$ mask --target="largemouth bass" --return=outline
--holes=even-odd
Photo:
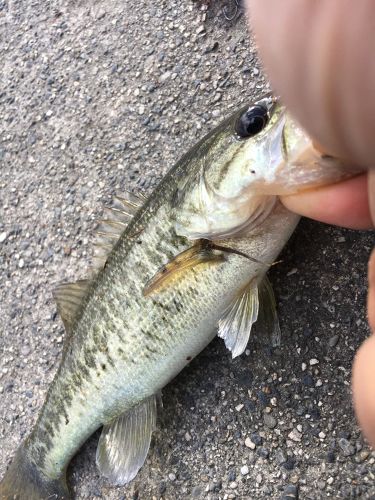
[[[96,458],[99,470],[112,484],[124,484],[132,480],[145,461],[155,423],[160,392],[218,333],[235,358],[245,350],[253,323],[263,317],[263,334],[275,345],[281,340],[272,289],[266,275],[297,224],[298,216],[286,210],[277,199],[279,195],[336,181],[349,174],[338,160],[320,153],[306,134],[273,96],[267,96],[238,110],[198,143],[171,169],[148,199],[140,201],[133,196],[121,200],[101,229],[101,254],[93,279],[58,287],[54,295],[66,329],[66,340],[61,363],[34,428],[19,450],[0,484],[0,499],[70,499],[66,481],[66,469],[72,457],[94,431],[103,425]]]

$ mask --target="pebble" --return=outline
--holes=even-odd
[[[173,482],[174,481],[176,480],[176,475],[173,473],[169,473],[168,476],[169,480]]]
[[[237,487],[238,486],[236,481],[234,481],[230,483],[229,486],[231,489],[236,489]]]
[[[247,465],[245,465],[241,467],[240,471],[242,475],[247,475],[249,473],[249,469]]]
[[[270,429],[272,429],[276,427],[277,423],[277,421],[274,416],[268,413],[264,413],[263,418],[264,424]]]
[[[275,458],[276,462],[280,465],[286,462],[287,458],[287,457],[284,451],[282,450],[277,450],[275,454]]]
[[[257,447],[256,446],[254,442],[248,437],[245,440],[245,446],[253,450]]]
[[[330,338],[328,342],[328,346],[331,348],[335,347],[337,344],[339,340],[339,335],[335,335],[331,337]]]
[[[197,498],[201,497],[202,493],[202,488],[199,486],[194,486],[191,492],[191,494],[193,498]]]
[[[0,243],[2,243],[6,240],[7,236],[7,233],[5,232],[1,232],[0,235]]]
[[[28,356],[30,354],[31,350],[29,345],[22,345],[20,349],[20,354],[24,356]]]
[[[344,456],[349,457],[347,456],[351,456],[355,454],[355,449],[354,447],[348,440],[344,438],[341,438],[338,440],[338,444]]]
[[[297,500],[298,498],[298,486],[294,485],[287,485],[284,490],[282,495],[281,500]]]
[[[315,358],[313,358],[309,360],[309,362],[310,366],[314,366],[318,364],[319,364],[319,360]]]
[[[258,433],[254,433],[252,434],[251,435],[251,439],[254,444],[258,446],[262,445],[263,441],[263,439]]]
[[[369,451],[365,450],[362,451],[356,455],[355,459],[357,463],[361,463],[363,462],[369,457],[370,453]]]
[[[263,480],[263,478],[261,474],[257,474],[255,479],[256,479],[257,484],[261,484]]]
[[[288,436],[292,441],[296,442],[300,442],[301,440],[302,435],[297,429],[293,429],[288,435]]]

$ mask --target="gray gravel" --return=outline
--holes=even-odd
[[[125,2],[116,0],[43,2],[39,1],[0,1],[0,55],[2,63],[0,98],[0,163],[0,291],[1,339],[0,396],[1,400],[0,431],[1,440],[0,475],[4,473],[16,449],[32,427],[59,362],[64,333],[50,294],[54,283],[84,277],[90,257],[93,228],[102,208],[116,192],[126,189],[150,191],[181,154],[234,107],[268,88],[242,16],[229,23],[221,14],[226,2],[212,2],[208,11],[206,5],[177,0]],[[233,361],[220,340],[216,340],[164,390],[164,407],[146,464],[131,486],[113,490],[99,477],[94,462],[97,435],[93,436],[72,462],[68,478],[77,499],[271,498],[276,499],[375,498],[375,457],[359,433],[351,408],[350,373],[354,352],[369,332],[365,322],[366,262],[374,240],[373,233],[347,231],[303,220],[283,254],[281,264],[272,270],[283,332],[282,348],[272,349],[262,344],[260,336],[254,335],[246,355]]]

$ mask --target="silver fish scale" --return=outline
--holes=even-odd
[[[101,425],[110,421],[145,398],[160,390],[195,356],[213,339],[218,320],[241,287],[246,285],[254,276],[263,274],[267,269],[237,255],[228,254],[224,263],[213,265],[203,264],[184,272],[172,284],[150,296],[144,298],[142,291],[148,280],[174,255],[187,248],[188,242],[175,236],[168,204],[164,204],[156,212],[152,205],[125,232],[112,253],[104,270],[99,274],[82,306],[81,315],[65,348],[64,359],[51,387],[37,426],[28,441],[29,457],[51,478],[59,478],[67,463],[84,441]],[[230,246],[268,262],[276,256],[294,228],[297,218],[277,206],[272,214],[257,232],[250,237],[230,240]],[[280,226],[285,227],[285,234],[280,237]]]

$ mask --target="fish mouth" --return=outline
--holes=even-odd
[[[267,185],[263,186],[263,193],[273,194],[280,196],[294,194],[325,185],[334,183],[361,173],[363,169],[348,163],[342,159],[331,155],[306,132],[284,108],[274,126],[277,131],[275,139],[280,149],[280,160],[273,172],[273,180]]]

